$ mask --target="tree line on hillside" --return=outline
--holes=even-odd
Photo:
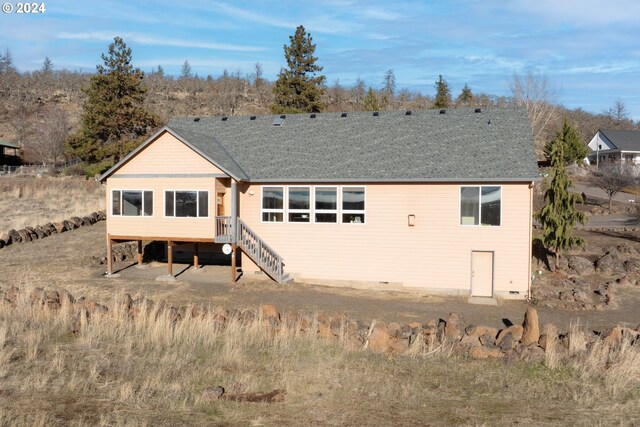
[[[542,157],[545,143],[553,139],[557,130],[570,123],[585,141],[590,139],[598,128],[621,129],[638,129],[639,125],[628,118],[624,104],[620,100],[609,110],[600,114],[591,114],[580,109],[568,110],[556,104],[552,88],[544,76],[532,73],[522,76],[515,74],[510,82],[512,97],[501,97],[475,92],[466,84],[455,98],[446,79],[440,74],[434,83],[435,97],[397,88],[395,74],[391,68],[385,73],[380,83],[372,86],[359,79],[351,86],[342,86],[338,80],[329,86],[315,55],[315,44],[303,26],[299,26],[283,49],[287,66],[282,68],[275,83],[264,79],[260,63],[256,63],[253,73],[244,76],[240,71],[229,72],[225,70],[219,77],[194,75],[187,59],[178,78],[166,75],[160,65],[147,74],[132,66],[134,56],[123,40],[117,37],[102,56],[103,64],[99,64],[94,74],[55,69],[55,64],[47,57],[39,70],[21,73],[15,68],[9,48],[0,54],[0,138],[11,139],[24,147],[24,154],[28,161],[47,163],[59,161],[66,156],[81,157],[88,166],[86,173],[98,173],[119,159],[170,117],[190,115],[240,115],[276,113],[405,110],[436,108],[483,107],[518,105],[527,109],[538,154]]]

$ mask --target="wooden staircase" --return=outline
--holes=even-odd
[[[240,249],[251,258],[253,262],[275,281],[282,284],[291,282],[292,278],[284,272],[284,263],[282,257],[261,238],[243,221],[237,217],[237,229],[234,235],[232,221],[232,217],[216,217],[216,243],[232,243],[235,241]]]

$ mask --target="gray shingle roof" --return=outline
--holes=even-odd
[[[14,148],[19,149],[20,147],[19,145],[9,142],[1,140],[0,141],[0,145],[1,147]]]
[[[600,132],[608,139],[619,149],[623,151],[640,151],[640,131],[629,131],[609,130],[605,130],[601,129]]]
[[[202,117],[197,122],[192,118],[177,118],[170,121],[168,128],[236,177],[253,181],[451,181],[532,180],[538,176],[536,161],[527,114],[523,109],[483,109],[481,113],[475,113],[473,109],[456,109],[440,114],[438,110],[418,110],[407,116],[404,111],[382,112],[375,118],[372,113],[349,113],[343,118],[340,113],[321,113],[312,118],[307,114],[287,115],[283,126],[273,126],[273,120],[279,116],[259,116],[252,120],[247,116],[228,117],[224,122],[220,117]]]

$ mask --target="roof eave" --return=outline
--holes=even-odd
[[[406,183],[490,183],[510,182],[517,183],[528,183],[541,180],[540,176],[534,177],[502,178],[408,178],[360,178],[356,179],[350,178],[320,179],[308,179],[310,178],[298,179],[293,178],[287,179],[271,179],[265,178],[248,180],[249,183],[341,183],[378,183],[382,184],[387,183],[393,184]]]

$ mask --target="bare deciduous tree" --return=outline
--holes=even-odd
[[[510,84],[510,89],[512,93],[515,104],[526,108],[529,118],[532,131],[532,135],[537,149],[540,149],[547,138],[546,132],[549,124],[555,118],[557,106],[554,101],[555,91],[550,85],[546,75],[529,71],[524,77],[515,73]]]
[[[592,172],[588,179],[589,184],[593,186],[601,189],[607,193],[608,197],[608,206],[611,211],[613,196],[626,188],[637,185],[638,179],[635,175],[632,166],[623,164],[621,165],[614,165],[602,166],[597,170]]]
[[[28,144],[30,151],[34,157],[43,164],[55,164],[64,159],[65,155],[64,148],[66,139],[69,132],[69,127],[66,112],[59,107],[55,106],[45,110],[42,115],[43,117],[36,130],[34,139]]]

